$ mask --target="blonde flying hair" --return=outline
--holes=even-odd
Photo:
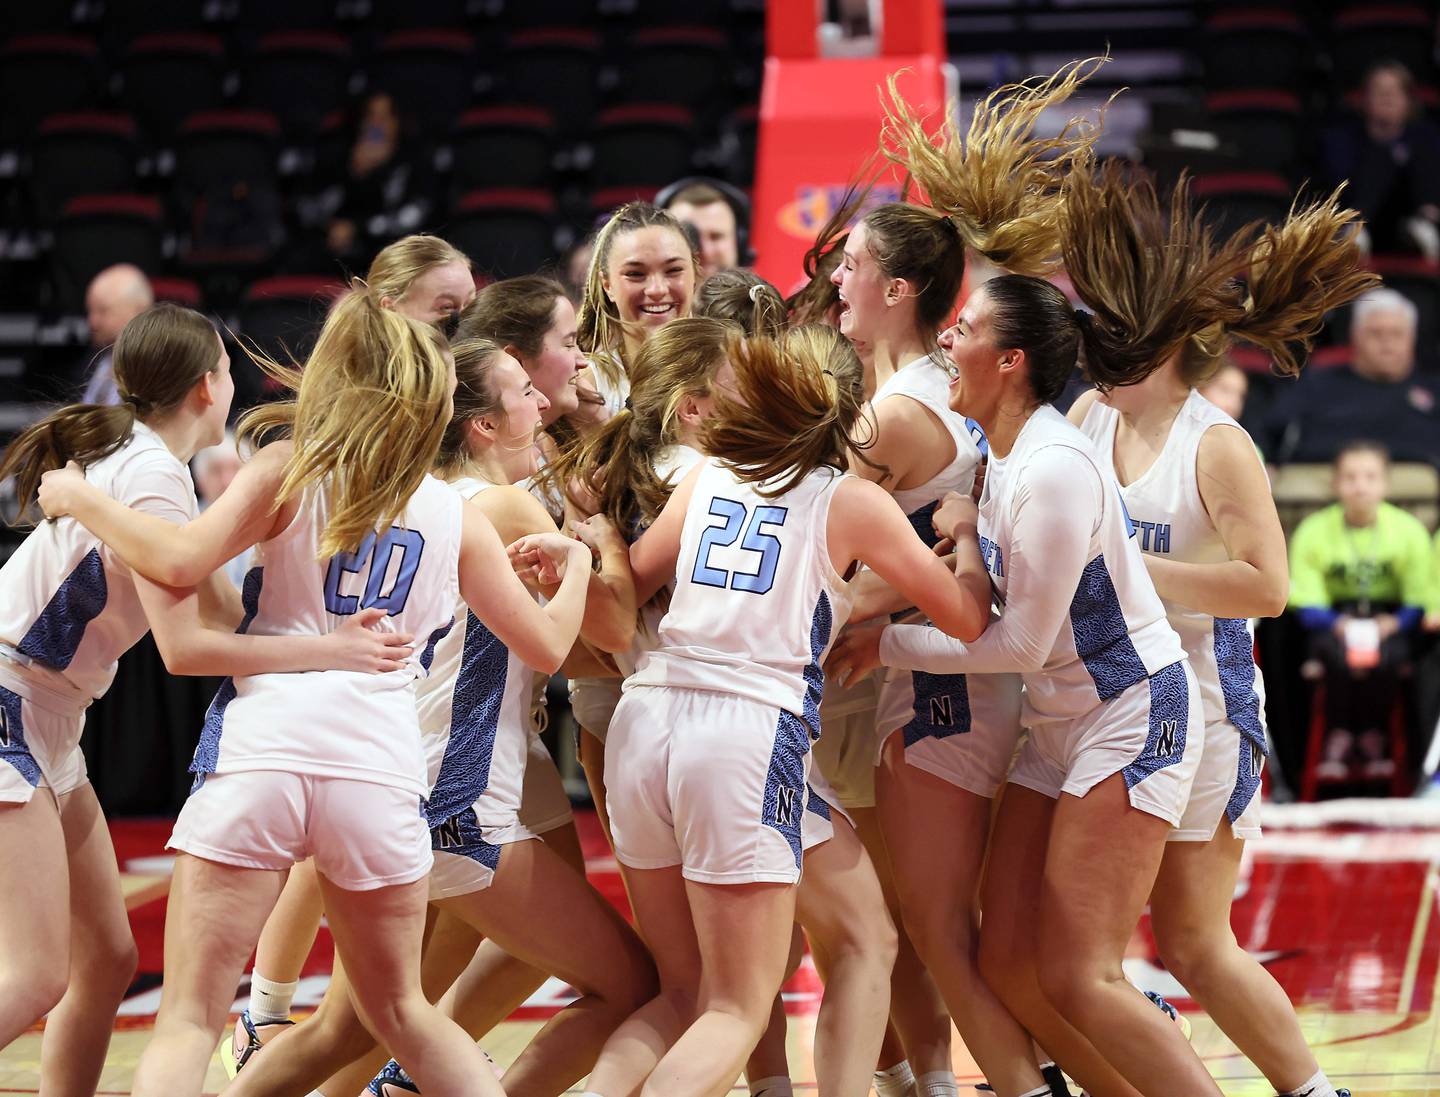
[[[681,224],[672,214],[649,203],[636,201],[620,206],[596,235],[578,312],[578,344],[591,359],[592,365],[612,387],[618,387],[629,366],[622,359],[625,325],[604,289],[604,277],[612,248],[618,237],[649,227],[663,227],[677,234],[690,258],[697,288],[702,280],[700,263]]]
[[[469,258],[460,250],[440,237],[428,234],[412,234],[393,241],[377,254],[371,264],[365,280],[378,299],[388,298],[393,302],[400,301],[418,278],[435,267],[454,262],[463,263],[468,270],[472,267]]]
[[[780,341],[762,336],[745,338],[736,330],[728,338],[724,354],[734,369],[736,401],[717,394],[716,414],[701,430],[702,447],[768,498],[792,490],[817,468],[846,472],[853,454],[864,460],[864,444],[855,439],[855,429],[865,407],[862,366],[850,342],[835,329],[818,324],[791,329]]]
[[[1086,375],[1102,390],[1137,383],[1179,353],[1183,380],[1194,387],[1215,371],[1233,339],[1249,341],[1270,353],[1276,373],[1297,375],[1328,311],[1347,303],[1379,283],[1377,277],[1360,269],[1361,257],[1354,230],[1360,215],[1339,205],[1339,190],[1306,206],[1295,205],[1281,225],[1252,224],[1220,243],[1189,202],[1188,180],[1181,179],[1166,205],[1149,182],[1112,163],[1099,173],[1077,172],[1069,181],[1063,215],[1065,267],[1077,294],[1093,314],[1080,319]]]
[[[1051,76],[999,87],[976,106],[967,132],[962,136],[953,120],[955,112],[952,104],[934,137],[899,93],[894,75],[887,82],[888,97],[881,96],[885,117],[881,133],[880,154],[903,170],[923,194],[931,217],[942,221],[962,244],[1013,273],[1043,275],[1054,270],[1060,242],[1060,212],[1064,201],[1062,187],[1066,175],[1091,163],[1099,127],[1075,117],[1053,138],[1037,138],[1033,133],[1042,111],[1065,102],[1107,59],[1092,58],[1067,64]]]
[[[450,416],[448,348],[439,330],[380,306],[378,292],[355,279],[351,291],[331,311],[303,368],[284,365],[254,354],[261,369],[295,394],[289,401],[259,406],[244,414],[237,428],[237,442],[259,445],[287,433],[295,445],[275,502],[277,508],[311,486],[322,486],[329,494],[330,515],[320,538],[318,559],[357,549],[367,534],[394,525],[432,467]]]
[[[598,512],[606,515],[623,534],[632,535],[654,521],[675,486],[657,476],[654,462],[663,449],[679,442],[679,404],[687,397],[708,397],[715,377],[725,364],[727,342],[741,330],[731,323],[711,318],[691,317],[673,320],[648,337],[631,363],[629,404],[591,434],[577,439],[541,472],[541,483],[576,484],[592,496]]]

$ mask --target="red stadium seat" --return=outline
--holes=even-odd
[[[593,141],[594,157],[591,167],[592,180],[601,187],[632,183],[661,185],[691,173],[693,150],[697,140],[695,116],[688,108],[666,104],[634,104],[609,108],[598,115]]]
[[[224,73],[224,48],[219,38],[208,34],[157,34],[140,37],[132,43],[124,58],[122,99],[138,121],[143,132],[155,143],[168,144],[184,119],[193,113],[216,109],[222,102]]]
[[[57,304],[62,310],[77,311],[83,307],[84,292],[93,276],[106,267],[120,263],[132,263],[149,274],[157,273],[162,263],[162,220],[160,203],[151,196],[129,195],[88,195],[72,198],[64,206],[56,225],[54,247],[50,257],[50,269]]]
[[[0,140],[14,141],[27,137],[42,118],[53,114],[81,110],[95,105],[101,92],[99,51],[93,41],[82,37],[57,34],[37,34],[14,38],[0,48],[0,100],[5,106],[0,112]]]
[[[31,146],[30,189],[33,207],[42,224],[52,222],[68,200],[82,194],[122,193],[134,190],[138,155],[135,123],[126,115],[99,112],[78,112],[51,116],[42,122]]]
[[[495,106],[470,109],[460,117],[450,142],[452,154],[451,189],[457,193],[496,187],[544,187],[550,184],[555,153],[555,121],[553,115],[543,108],[527,106]]]
[[[327,115],[346,107],[353,65],[348,39],[337,33],[326,31],[290,31],[267,35],[260,40],[243,65],[241,79],[241,97],[248,106],[270,112],[279,120],[288,137],[305,139],[316,134]]]
[[[533,273],[553,258],[556,250],[557,208],[553,197],[544,190],[517,188],[496,188],[473,191],[458,198],[442,234],[468,255],[477,271],[499,279]]]
[[[554,115],[559,126],[568,133],[583,134],[588,128],[597,106],[602,41],[597,33],[581,28],[553,27],[520,32],[510,35],[503,51],[497,59],[497,94],[503,101],[544,107]]]
[[[451,30],[409,30],[392,34],[383,39],[371,67],[370,90],[385,92],[392,96],[401,116],[422,132],[432,134],[447,130],[470,103],[474,93],[475,41],[469,33]]]

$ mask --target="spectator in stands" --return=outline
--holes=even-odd
[[[1361,115],[1331,129],[1324,138],[1325,171],[1332,186],[1348,180],[1345,201],[1362,212],[1374,252],[1420,252],[1433,259],[1440,256],[1440,170],[1440,129],[1419,115],[1410,72],[1400,62],[1384,61],[1374,66],[1364,79]]]
[[[1327,683],[1328,733],[1320,777],[1345,780],[1357,753],[1367,779],[1387,779],[1393,772],[1394,762],[1387,757],[1386,717],[1398,697],[1398,673],[1412,661],[1412,643],[1432,590],[1430,538],[1424,526],[1415,516],[1385,501],[1388,488],[1389,454],[1383,445],[1372,441],[1353,441],[1343,447],[1334,462],[1334,486],[1338,501],[1303,520],[1292,536],[1290,548],[1291,606],[1310,635],[1311,674],[1323,673]]]
[[[1266,418],[1264,450],[1275,462],[1331,462],[1347,442],[1369,438],[1385,438],[1394,460],[1427,462],[1440,467],[1440,390],[1431,382],[1415,377],[1417,309],[1406,297],[1390,289],[1378,289],[1365,294],[1355,303],[1352,324],[1353,355],[1349,367],[1308,371],[1298,382],[1283,388]]]
[[[408,138],[392,97],[382,91],[369,95],[361,109],[344,177],[331,200],[336,205],[326,233],[327,248],[333,256],[354,261],[366,261],[382,244],[417,229],[426,219],[431,200],[421,171],[422,155]]]
[[[1216,371],[1199,389],[1200,394],[1238,422],[1243,416],[1249,385],[1248,377],[1244,370],[1232,362],[1226,361]]]
[[[681,223],[693,226],[699,238],[699,252],[703,276],[708,277],[718,271],[732,269],[739,266],[738,226],[735,210],[722,192],[713,186],[700,182],[683,188],[671,198],[665,208]]]
[[[112,369],[112,347],[126,323],[155,303],[152,288],[144,273],[136,266],[129,264],[117,264],[104,269],[93,278],[87,290],[85,300],[92,347],[98,351],[86,378],[81,403],[117,405],[120,400]]]

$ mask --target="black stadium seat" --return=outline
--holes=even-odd
[[[473,96],[476,66],[474,37],[464,32],[451,30],[410,30],[389,35],[383,39],[370,70],[371,91],[388,93],[394,100],[401,116],[424,133],[433,134],[447,130],[470,103]]]
[[[1303,82],[1311,66],[1313,50],[1302,22],[1294,12],[1282,7],[1217,11],[1206,23],[1202,42],[1207,86],[1212,90],[1259,87],[1294,89]]]
[[[677,103],[698,112],[729,105],[725,97],[731,63],[728,38],[721,32],[709,27],[659,27],[639,31],[631,37],[622,69],[622,94],[630,101]]]
[[[83,195],[67,201],[56,224],[54,247],[50,257],[51,271],[57,306],[64,311],[82,310],[85,289],[94,275],[104,268],[119,263],[132,263],[151,275],[160,269],[162,258],[162,223],[160,203],[151,196],[130,195]]]
[[[1204,203],[1205,219],[1223,235],[1231,234],[1253,221],[1277,223],[1284,219],[1292,203],[1293,189],[1285,178],[1273,172],[1254,171],[1196,175],[1191,190],[1192,199],[1197,203]]]
[[[578,28],[547,28],[511,34],[498,61],[498,95],[503,101],[541,106],[549,110],[566,133],[579,134],[588,130],[597,106],[601,45],[600,36],[591,31]]]
[[[553,115],[542,108],[522,106],[496,106],[470,109],[460,117],[450,143],[452,151],[451,186],[456,193],[495,187],[546,187],[551,182],[555,124]]]
[[[1402,62],[1419,83],[1428,84],[1435,80],[1435,15],[1419,5],[1405,4],[1371,4],[1363,6],[1351,6],[1337,13],[1332,23],[1331,48],[1335,86],[1343,91],[1358,87],[1369,67],[1382,60]]]
[[[555,199],[547,191],[521,188],[497,188],[473,191],[459,197],[441,234],[469,256],[477,272],[496,278],[505,278],[532,273],[554,257],[557,222]]]
[[[41,123],[31,146],[30,188],[32,207],[43,224],[51,223],[69,199],[84,194],[124,193],[134,190],[137,162],[136,126],[127,115],[97,112],[78,112],[51,116]]]
[[[691,173],[693,147],[696,140],[694,115],[685,107],[666,104],[634,104],[608,108],[599,115],[594,132],[594,158],[591,171],[593,181],[599,188],[628,183],[653,183],[659,186]]]
[[[243,296],[237,316],[238,333],[244,342],[254,344],[266,356],[283,364],[302,362],[313,346],[330,306],[345,288],[334,279],[316,276],[279,276],[262,279],[249,286]]]
[[[126,52],[123,67],[123,101],[137,119],[143,132],[154,142],[167,145],[183,120],[193,113],[215,109],[221,104],[224,78],[224,48],[219,38],[208,33],[146,35],[134,41]]]
[[[97,104],[101,85],[99,49],[92,40],[78,36],[59,34],[37,34],[17,37],[0,46],[0,100],[4,105],[0,112],[0,141],[13,142],[29,135],[42,118],[53,114],[87,109]]]
[[[317,134],[325,117],[347,106],[353,63],[347,37],[330,31],[291,31],[269,34],[260,39],[243,64],[241,76],[241,98],[246,105],[275,115],[288,138],[304,140]]]
[[[1306,151],[1303,138],[1303,117],[1300,99],[1294,92],[1276,89],[1242,89],[1212,93],[1206,97],[1205,106],[1215,130],[1222,139],[1236,148],[1244,166],[1276,171],[1292,178],[1301,171]]]
[[[262,111],[218,110],[191,115],[182,126],[176,144],[176,183],[183,195],[197,196],[213,188],[241,183],[254,187],[274,186],[280,127],[273,115]]]

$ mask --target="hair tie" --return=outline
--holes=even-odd
[[[1074,314],[1077,327],[1083,330],[1093,328],[1094,320],[1093,314],[1083,309],[1075,309]]]
[[[633,413],[633,405],[631,397],[627,395],[624,400],[623,407],[625,411]]]
[[[141,413],[142,401],[137,397],[130,394],[126,394],[121,397],[121,402],[131,408],[137,415]]]
[[[759,305],[759,299],[765,288],[764,283],[758,282],[750,286],[748,293],[748,297],[752,304]]]

